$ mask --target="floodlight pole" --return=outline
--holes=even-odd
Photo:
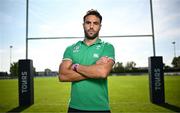
[[[13,46],[11,44],[10,47],[10,66],[11,68],[12,60],[12,50]]]
[[[175,47],[176,42],[174,40],[172,43],[174,47],[174,59],[176,56],[176,45]]]
[[[29,4],[29,0],[27,0],[26,3],[26,59],[28,59],[28,14]]]
[[[156,56],[155,43],[154,29],[153,15],[153,9],[152,4],[152,0],[150,0],[150,4],[151,16],[151,21],[152,31],[152,35],[153,49],[153,55]]]

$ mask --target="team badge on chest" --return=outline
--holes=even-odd
[[[80,48],[80,46],[78,45],[73,48],[73,53],[79,52]]]
[[[97,50],[101,48],[101,45],[97,45],[96,48]]]

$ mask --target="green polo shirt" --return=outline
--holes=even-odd
[[[72,81],[71,90],[71,95],[70,102],[69,106],[72,108],[82,110],[109,110],[108,90],[107,83],[107,78],[105,79],[89,79],[73,82]],[[97,60],[104,56],[108,56],[110,58],[114,60],[115,55],[114,53],[114,49],[113,45],[110,44],[102,41],[99,39],[97,39],[95,43],[89,46],[84,43],[84,41],[78,41],[77,43],[70,46],[66,48],[63,58],[63,60],[71,60],[73,64],[77,63],[81,65],[91,65],[95,64]]]

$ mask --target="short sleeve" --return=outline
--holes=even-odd
[[[104,49],[102,55],[102,56],[106,56],[114,60],[115,62],[115,50],[113,45],[109,43],[106,43],[104,47]]]
[[[72,57],[71,46],[70,46],[68,47],[67,47],[65,51],[63,56],[63,60],[71,60],[72,62]]]

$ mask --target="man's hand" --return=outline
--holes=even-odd
[[[71,68],[72,70],[77,72],[77,69],[79,64],[72,64]]]
[[[88,78],[72,70],[72,61],[68,60],[64,60],[60,65],[59,70],[59,80],[62,82],[70,82],[83,80]]]

